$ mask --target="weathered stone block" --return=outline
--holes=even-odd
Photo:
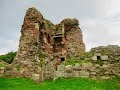
[[[35,28],[39,30],[39,23],[35,23]]]
[[[101,66],[99,64],[95,64],[95,67],[98,68]]]
[[[91,72],[88,74],[95,76],[98,74],[95,72]]]
[[[73,71],[73,77],[80,77],[80,74],[79,73],[81,72],[77,71]]]
[[[105,56],[101,56],[101,60],[108,60],[108,56],[104,55]]]
[[[57,71],[65,71],[65,65],[58,65],[57,67]]]
[[[66,71],[67,73],[71,73],[73,70],[73,66],[71,65],[67,65],[66,67],[65,65]]]
[[[101,76],[102,79],[109,79],[111,77],[107,76]]]
[[[0,75],[1,77],[4,73],[4,67],[0,67]]]
[[[96,53],[93,55],[97,56],[101,56],[101,53]]]
[[[68,72],[64,74],[65,79],[66,78],[73,77],[73,73],[71,72],[72,73]]]
[[[33,79],[35,81],[39,82],[40,75],[38,74],[32,74],[31,79]]]
[[[86,63],[83,63],[82,65],[82,69],[89,69],[93,67],[93,64],[90,62]]]
[[[82,71],[80,71],[80,77],[89,77],[89,72],[88,72],[84,70]]]
[[[18,71],[5,71],[4,75],[7,77],[21,77],[23,75]]]
[[[105,64],[102,66],[101,67],[105,69],[106,69],[110,66]]]
[[[63,71],[55,71],[54,74],[54,79],[56,79],[60,77],[66,77],[66,73]]]
[[[97,56],[93,56],[92,59],[93,61],[97,61]]]

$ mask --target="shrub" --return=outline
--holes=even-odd
[[[15,55],[16,57],[16,52],[10,52],[4,55],[0,55],[0,60],[4,61],[5,62],[10,64],[11,62],[12,64],[12,60],[13,62]]]

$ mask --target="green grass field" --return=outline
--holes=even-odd
[[[33,81],[29,79],[23,78],[0,78],[0,90],[120,90],[120,77],[118,78],[117,76],[117,78],[106,80],[97,80],[82,78],[78,78],[64,79],[62,78],[54,81],[50,80],[42,82],[43,83],[38,84]]]

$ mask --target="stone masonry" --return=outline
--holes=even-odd
[[[17,54],[12,64],[6,67],[5,70],[5,75],[8,76],[22,76],[26,77],[31,78],[39,82],[44,80],[48,76],[46,76],[48,72],[48,74],[53,75],[54,71],[57,67],[61,62],[66,60],[66,58],[70,58],[71,56],[75,56],[81,54],[79,53],[85,52],[85,45],[83,41],[82,31],[81,30],[78,25],[80,25],[79,24],[78,20],[74,18],[72,19],[69,18],[62,21],[59,24],[55,25],[48,20],[45,19],[40,12],[33,7],[27,10],[22,27],[21,31],[21,35],[19,43],[19,47],[17,53]],[[51,69],[47,66],[54,67]],[[49,69],[47,73],[46,71],[46,69]]]

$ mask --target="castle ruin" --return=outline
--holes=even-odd
[[[83,41],[82,31],[81,30],[78,25],[80,25],[79,24],[78,20],[74,18],[75,19],[65,19],[59,24],[55,25],[53,24],[49,21],[44,18],[39,11],[34,8],[29,8],[25,16],[23,26],[22,24],[21,35],[19,49],[17,55],[15,59],[15,62],[18,58],[18,60],[25,59],[23,60],[30,59],[37,59],[39,56],[39,54],[44,54],[49,56],[53,56],[51,59],[63,61],[70,57],[74,55],[78,55],[83,52],[85,52],[85,45]]]
[[[111,78],[116,76],[120,76],[120,47],[116,45],[101,46],[99,47],[94,48],[89,52],[85,52],[85,45],[83,41],[82,31],[79,27],[79,23],[77,19],[70,19],[70,18],[62,20],[59,24],[55,25],[49,21],[45,19],[39,11],[34,8],[29,8],[26,13],[22,27],[21,31],[21,35],[19,43],[19,47],[17,53],[17,54],[12,63],[12,64],[8,65],[4,68],[0,68],[0,74],[7,77],[26,77],[34,80],[35,81],[39,82],[43,81],[47,79],[56,79],[60,77],[68,78],[71,77],[82,77],[99,78],[106,79]],[[73,58],[71,57],[77,57],[71,61],[76,61],[65,65],[64,62],[70,61],[69,59]]]
[[[19,48],[16,56],[11,66],[14,67],[12,68],[18,67],[20,71],[20,74],[18,71],[17,75],[28,77],[31,77],[31,75],[35,75],[39,74],[42,79],[42,75],[40,75],[42,73],[41,67],[49,66],[49,64],[52,66],[48,67],[48,68],[52,67],[54,69],[63,61],[64,61],[72,56],[75,56],[80,54],[81,53],[85,52],[85,45],[83,41],[83,38],[81,29],[79,28],[79,24],[78,20],[74,18],[72,19],[69,18],[62,21],[59,24],[55,25],[43,17],[41,13],[33,7],[34,8],[29,8],[26,13],[22,27],[21,31],[21,35],[19,43]],[[13,70],[9,72],[13,72],[15,70]],[[13,74],[12,76],[14,76]]]

